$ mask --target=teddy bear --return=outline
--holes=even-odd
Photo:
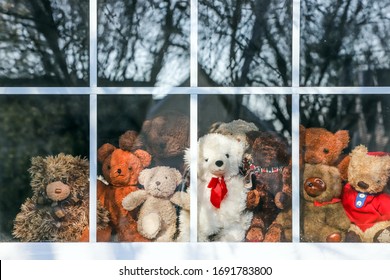
[[[184,170],[184,165],[183,158],[185,149],[189,148],[190,134],[190,121],[188,116],[182,113],[175,111],[166,111],[152,118],[148,119],[143,122],[142,128],[137,142],[139,146],[143,148],[151,154],[153,159],[151,167],[158,166],[169,166],[177,169],[182,173]]]
[[[65,242],[88,241],[89,236],[89,164],[87,160],[78,156],[68,155],[61,153],[57,155],[44,157],[39,156],[31,158],[31,166],[28,171],[31,177],[32,196],[28,198],[21,206],[21,210],[16,216],[14,221],[13,236],[17,239],[23,242],[39,242],[43,241],[56,242]],[[99,207],[100,218],[98,220],[101,229],[107,227],[108,218],[107,211]]]
[[[331,132],[323,128],[306,128],[301,125],[300,128],[300,141],[301,163],[318,164],[322,164],[331,166],[335,166],[339,169],[341,178],[343,182],[347,182],[349,160],[349,156],[344,154],[343,151],[346,147],[347,149],[350,139],[348,130],[340,130],[334,133]]]
[[[344,186],[342,194],[342,203],[346,213],[351,222],[351,225],[347,234],[346,241],[351,242],[390,242],[390,194],[383,192],[390,182],[390,154],[383,152],[368,152],[368,149],[363,145],[359,145],[353,149],[350,155],[350,162],[348,170],[348,183]]]
[[[248,149],[249,145],[246,138],[246,133],[252,131],[258,131],[258,128],[254,123],[245,121],[241,119],[237,119],[232,121],[228,123],[221,122],[217,122],[213,123],[209,129],[209,133],[218,133],[235,138],[238,141],[244,143],[245,147],[243,148]]]
[[[178,227],[178,236],[176,237],[176,241],[181,242],[189,242],[190,240],[190,188],[186,188],[188,189],[185,191],[179,191],[175,192],[171,199],[171,202],[178,206],[179,206]]]
[[[342,182],[339,170],[336,167],[322,164],[305,164],[303,174],[303,183],[301,192],[304,200],[303,207],[304,216],[303,221],[303,231],[302,240],[308,242],[341,242],[345,240],[346,233],[350,225],[350,221],[346,215],[342,205],[340,197],[342,189]]]
[[[133,192],[129,194],[123,199],[122,204],[124,209],[131,211],[141,205],[138,218],[137,227],[138,232],[144,237],[153,241],[168,242],[173,241],[176,230],[176,223],[177,217],[175,207],[171,199],[182,178],[181,173],[176,169],[165,166],[159,166],[152,168],[143,170],[140,174],[138,179],[141,185],[143,185],[144,189]]]
[[[146,151],[133,147],[138,135],[135,131],[127,131],[119,137],[119,148],[109,143],[103,144],[98,150],[97,157],[102,166],[102,171],[105,182],[99,179],[97,183],[97,198],[104,207],[109,211],[110,217],[110,233],[98,231],[97,236],[97,241],[109,241],[113,240],[135,242],[145,242],[150,240],[143,237],[137,230],[137,209],[130,212],[123,208],[122,201],[128,194],[138,190],[140,185],[138,179],[140,172],[150,165],[151,161],[151,155]]]
[[[244,241],[246,232],[251,222],[253,213],[246,210],[246,198],[248,190],[245,187],[244,179],[239,172],[239,168],[241,164],[244,151],[244,144],[230,137],[216,133],[210,133],[203,136],[199,139],[197,144],[198,150],[198,167],[197,180],[198,184],[197,188],[198,194],[198,240],[202,242],[211,241]]]
[[[247,140],[250,147],[248,151],[250,158],[244,158],[244,169],[248,171],[247,177],[252,179],[253,189],[248,193],[247,202],[247,208],[253,211],[253,218],[249,229],[246,235],[246,241],[253,242],[267,242],[290,241],[291,235],[292,219],[290,210],[292,201],[291,168],[291,158],[287,141],[275,132],[252,131],[247,133]],[[280,216],[276,223],[275,220],[280,213]],[[284,228],[287,232],[287,237],[284,233]]]

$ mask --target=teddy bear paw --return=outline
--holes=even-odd
[[[263,229],[258,227],[251,227],[247,233],[246,236],[246,241],[249,242],[261,242],[264,240],[264,236]]]
[[[278,192],[275,197],[275,204],[279,209],[283,209],[288,208],[291,204],[291,197],[286,194],[287,193],[282,192]]]
[[[340,242],[342,241],[342,237],[340,233],[336,232],[336,233],[329,234],[326,239],[326,242]]]
[[[362,240],[358,234],[352,231],[348,231],[345,238],[345,242],[362,242]]]
[[[388,227],[378,232],[374,237],[373,241],[379,243],[389,243],[390,241],[390,227]]]
[[[154,239],[157,235],[159,232],[161,228],[161,220],[160,216],[156,213],[150,213],[138,221],[138,231],[145,237],[149,239]]]
[[[260,193],[256,190],[252,190],[247,193],[247,199],[246,204],[248,209],[252,209],[256,207],[259,204],[260,200]]]

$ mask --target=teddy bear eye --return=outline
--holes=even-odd
[[[130,172],[132,169],[131,165],[128,169]]]
[[[107,169],[110,170],[111,168],[111,166],[109,165],[107,165]]]
[[[208,162],[208,158],[207,159],[206,157],[205,162]]]
[[[325,148],[324,147],[323,151],[326,155],[327,154],[329,153],[329,149]]]
[[[225,154],[226,157],[229,158],[229,154]]]

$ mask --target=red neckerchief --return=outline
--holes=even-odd
[[[213,177],[210,181],[207,188],[211,188],[211,192],[210,199],[211,203],[217,208],[220,208],[221,203],[228,191],[223,177]]]
[[[334,198],[330,201],[327,201],[323,202],[315,201],[313,202],[314,206],[319,207],[331,204],[334,204],[342,201],[341,200],[340,198]]]

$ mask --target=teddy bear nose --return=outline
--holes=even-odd
[[[370,186],[366,183],[362,181],[360,181],[357,183],[358,187],[359,187],[363,189],[368,189],[369,187]]]
[[[161,184],[160,181],[157,181],[156,184],[158,186]]]
[[[121,169],[118,169],[117,172],[119,174],[121,174]]]
[[[225,163],[223,161],[219,160],[215,162],[216,166],[220,167]]]

